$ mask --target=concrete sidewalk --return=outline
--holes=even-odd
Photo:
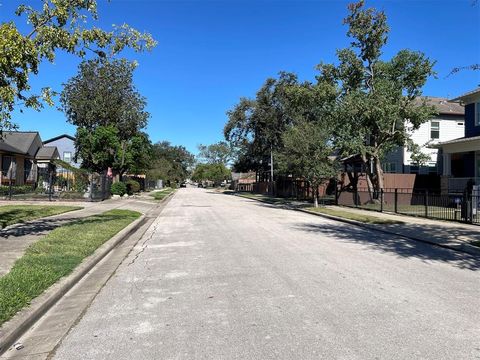
[[[340,206],[325,206],[328,208],[341,211],[348,212],[401,222],[400,224],[365,224],[357,221],[345,219],[319,213],[311,213],[313,214],[367,227],[376,230],[406,237],[415,240],[424,242],[451,249],[468,253],[473,255],[480,256],[480,247],[474,246],[471,243],[480,242],[480,227],[476,225],[422,218],[395,214],[391,213],[379,212]],[[271,198],[261,195],[253,197],[250,193],[247,198],[250,198],[269,203],[273,205],[308,212],[308,207],[313,206],[310,203],[277,198]]]
[[[52,216],[31,221],[12,225],[0,230],[0,277],[8,273],[16,260],[21,257],[30,244],[34,243],[57,227],[72,221],[94,215],[99,214],[112,209],[124,209],[137,211],[144,214],[157,205],[156,202],[147,200],[142,198],[128,198],[124,199],[112,199],[100,202],[69,202],[68,205],[77,206],[82,206],[83,209]],[[62,202],[16,201],[0,201],[0,206],[5,205],[66,205]]]

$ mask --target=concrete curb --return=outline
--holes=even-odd
[[[385,229],[381,229],[375,226],[357,221],[326,214],[319,213],[303,209],[297,209],[287,205],[282,205],[291,210],[306,213],[311,215],[318,216],[332,220],[341,222],[357,226],[387,234],[397,236],[411,240],[420,242],[464,253],[475,256],[480,256],[480,248],[466,243],[443,244],[430,240],[403,234]],[[277,204],[261,199],[257,199],[236,194],[234,195],[236,196],[272,205],[276,205]]]
[[[99,262],[111,251],[141,227],[146,221],[146,216],[142,215],[126,227],[97,249],[92,255],[87,258],[70,274],[60,280],[49,288],[42,294],[33,300],[29,306],[18,313],[10,320],[0,327],[0,356],[12,345],[42,316],[62,297],[76,284]]]

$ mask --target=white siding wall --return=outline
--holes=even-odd
[[[434,166],[437,164],[437,159],[438,149],[433,149],[423,146],[429,142],[429,145],[464,137],[464,118],[460,116],[445,116],[439,115],[439,116],[421,125],[419,129],[411,133],[412,140],[417,144],[423,147],[421,152],[430,155],[430,160],[427,165]],[[386,157],[384,163],[396,163],[396,172],[401,174],[403,165],[405,165],[405,172],[409,174],[409,167],[411,163],[410,157],[411,153],[405,147],[399,151],[394,151]],[[439,139],[431,140],[431,122],[436,121],[440,122],[440,126]],[[421,169],[420,173],[428,173],[428,169]],[[463,125],[458,125],[460,123]]]
[[[440,116],[421,125],[420,128],[412,133],[411,137],[414,142],[422,146],[429,142],[429,144],[434,144],[460,138],[464,136],[464,120],[443,118]],[[437,162],[437,157],[438,149],[433,149],[425,147],[421,150],[426,154],[429,154],[431,158],[428,164],[435,165]],[[431,121],[438,121],[440,124],[440,128],[439,139],[431,140]],[[404,152],[404,161],[405,165],[410,165],[411,161],[410,157],[411,153],[405,147]],[[460,122],[463,125],[459,125]]]

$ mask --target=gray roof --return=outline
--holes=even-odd
[[[468,99],[480,94],[480,87],[476,89],[463,94],[463,95],[460,96],[450,100],[451,101],[460,101],[464,102],[468,101]]]
[[[439,143],[434,146],[435,147],[440,147],[443,145],[453,144],[456,143],[469,142],[473,141],[480,140],[480,136],[476,136],[472,137],[464,137],[451,140]]]
[[[3,136],[0,140],[0,151],[20,154],[24,155],[35,156],[38,148],[42,146],[42,143],[38,132],[3,132]]]
[[[420,102],[422,100],[426,100],[427,105],[434,106],[437,112],[442,115],[464,115],[465,111],[464,106],[457,103],[449,102],[448,98],[434,97],[430,96],[426,96],[416,99],[417,102]]]
[[[71,140],[74,141],[75,139],[76,138],[72,136],[67,134],[64,134],[57,136],[53,138],[46,140],[42,143],[47,144],[60,139],[62,138],[66,138]]]
[[[59,158],[59,154],[56,146],[44,146],[40,148],[39,149],[35,157],[38,160],[50,160]]]

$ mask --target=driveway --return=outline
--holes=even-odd
[[[55,359],[390,359],[480,359],[480,259],[474,257],[297,212],[276,208],[250,200],[199,189],[180,189],[137,246],[98,295],[82,318],[57,349]]]

